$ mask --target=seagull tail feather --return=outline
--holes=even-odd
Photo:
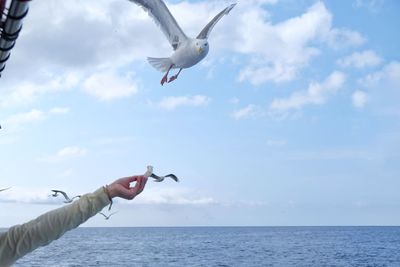
[[[170,58],[156,58],[148,57],[147,59],[148,61],[153,67],[162,72],[164,72],[168,71],[173,63],[172,62]]]

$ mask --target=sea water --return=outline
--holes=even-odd
[[[14,266],[33,267],[58,266],[190,266],[321,266],[400,266],[400,227],[183,227],[181,228],[79,228],[69,232],[49,245],[38,249],[19,260]]]

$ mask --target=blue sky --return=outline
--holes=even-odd
[[[49,197],[50,189],[57,188],[76,194],[89,192],[122,176],[144,173],[148,164],[153,165],[157,174],[175,173],[182,179],[179,185],[169,181],[160,184],[150,181],[144,193],[132,202],[118,201],[114,208],[120,212],[107,221],[96,215],[85,226],[181,226],[204,225],[399,225],[400,221],[400,119],[400,61],[398,49],[400,42],[398,34],[400,4],[394,0],[317,1],[271,0],[243,0],[216,25],[210,37],[210,53],[199,65],[182,71],[179,79],[163,87],[159,85],[162,75],[147,63],[146,56],[167,56],[173,53],[162,33],[142,9],[127,1],[107,0],[69,1],[43,0],[32,2],[23,29],[0,81],[0,121],[3,128],[0,133],[0,188],[13,187],[0,195],[0,228],[26,221],[61,205],[61,201]],[[187,36],[196,36],[209,20],[231,2],[205,1],[166,1]]]

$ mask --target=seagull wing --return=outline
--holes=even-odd
[[[178,177],[173,174],[169,174],[164,177],[169,177],[176,181],[177,182],[179,182],[179,179],[177,178]]]
[[[70,201],[71,200],[68,196],[64,191],[56,190],[51,190],[55,193],[56,193],[54,196],[56,196],[57,193],[59,193],[61,193],[67,201]]]
[[[179,47],[181,43],[186,41],[188,38],[182,30],[174,18],[165,4],[162,0],[128,0],[135,3],[142,7],[146,11],[148,12],[150,16],[154,19],[155,23],[160,27],[162,31],[166,36],[175,51]]]
[[[158,182],[162,182],[160,181],[164,180],[164,178],[154,174],[153,172],[150,176],[151,177],[157,180],[155,181]]]
[[[98,213],[102,215],[106,218],[109,217],[104,214],[105,213],[100,212]]]
[[[236,3],[235,4],[231,4],[231,5],[227,7],[214,17],[205,27],[200,33],[197,37],[197,39],[208,39],[210,33],[213,28],[216,24],[224,15],[228,15],[231,10],[235,7]]]
[[[0,189],[0,192],[10,189],[12,187],[7,187],[9,188]]]
[[[153,173],[149,176],[155,179],[159,179],[161,178]]]

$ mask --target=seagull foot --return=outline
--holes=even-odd
[[[171,76],[168,82],[169,83],[177,79],[178,76],[176,75],[172,76]]]
[[[165,84],[168,80],[168,78],[167,73],[162,79],[160,83],[162,84],[160,85],[164,85],[164,82]]]

